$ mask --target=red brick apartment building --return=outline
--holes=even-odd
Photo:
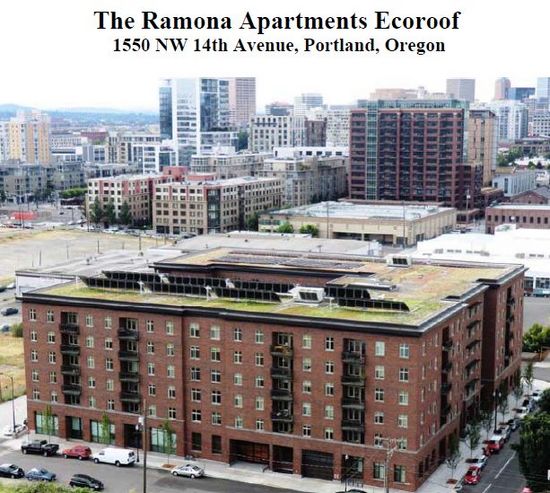
[[[152,450],[162,451],[161,425],[169,419],[174,430],[177,453],[227,462],[246,461],[263,464],[272,470],[331,480],[346,478],[381,487],[387,473],[391,487],[414,492],[445,458],[450,436],[459,432],[484,399],[491,405],[493,389],[508,390],[519,377],[523,304],[523,266],[410,262],[409,257],[394,257],[385,262],[348,255],[303,254],[219,248],[175,257],[136,271],[101,270],[79,281],[22,294],[30,428],[44,431],[44,411],[50,405],[59,437],[99,441],[105,415],[109,418],[112,442],[119,446],[142,446],[134,430],[140,414],[148,413],[147,442]],[[386,449],[397,448],[385,469]]]
[[[485,212],[486,217],[485,228],[487,233],[491,234],[495,232],[495,228],[504,224],[511,224],[518,228],[541,229],[550,229],[550,205],[525,204],[510,203],[488,207]]]

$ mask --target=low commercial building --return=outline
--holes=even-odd
[[[216,179],[227,179],[248,176],[255,176],[263,166],[264,161],[267,157],[271,157],[271,153],[233,152],[222,153],[218,152],[210,155],[195,155],[191,157],[190,170],[193,173],[206,173],[215,175]]]
[[[46,409],[52,416],[53,434],[65,439],[103,440],[102,423],[109,421],[110,441],[120,447],[138,447],[146,443],[151,451],[162,451],[164,422],[170,421],[177,454],[224,462],[247,461],[278,471],[329,480],[350,479],[370,485],[415,491],[447,456],[452,436],[458,437],[484,398],[491,407],[493,390],[507,392],[520,380],[523,274],[522,266],[412,262],[405,256],[393,256],[384,261],[355,256],[221,248],[167,258],[149,264],[97,266],[97,272],[81,276],[81,280],[25,293],[21,296],[26,373],[28,418],[31,431],[44,434]],[[134,429],[140,415],[147,413],[146,442]],[[391,469],[384,466],[389,448],[393,450]]]
[[[492,187],[502,189],[505,197],[512,197],[535,188],[537,176],[536,170],[519,170],[515,168],[499,168],[497,174],[492,178]]]
[[[349,202],[323,202],[289,209],[285,209],[264,214],[260,217],[259,231],[276,231],[281,224],[289,223],[297,233],[303,226],[312,225],[318,229],[320,238],[342,238],[369,241],[377,241],[383,244],[402,246],[414,245],[419,241],[435,237],[448,232],[456,227],[456,209],[424,204],[413,205],[383,204],[357,204]]]
[[[510,198],[509,202],[516,204],[527,204],[550,205],[550,186],[541,186],[531,190],[527,191],[519,194]]]
[[[247,177],[218,180],[213,176],[206,176],[201,179],[197,177],[186,181],[155,186],[153,216],[153,226],[156,232],[165,234],[178,235],[184,233],[198,234],[215,233],[246,229],[249,221],[262,212],[281,207],[282,185],[279,178],[261,178]]]
[[[486,216],[485,229],[486,233],[494,233],[497,227],[501,225],[512,225],[518,228],[541,229],[550,229],[550,205],[520,204],[503,204],[486,208]]]

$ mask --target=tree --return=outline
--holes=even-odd
[[[479,418],[479,422],[480,426],[486,433],[486,439],[488,440],[491,432],[493,428],[493,419],[492,412],[488,410],[481,410],[480,413]]]
[[[111,443],[111,422],[107,414],[104,412],[100,425],[100,442],[107,445]]]
[[[115,207],[113,201],[110,201],[106,206],[104,212],[104,216],[106,221],[108,225],[111,225],[116,223],[116,214]]]
[[[237,145],[238,149],[236,150],[244,150],[248,148],[248,132],[246,131],[239,131],[237,138],[238,140]]]
[[[449,436],[447,458],[446,456],[445,462],[446,466],[450,469],[451,473],[451,479],[453,479],[456,468],[460,462],[462,458],[459,445],[459,441],[455,433]]]
[[[550,346],[550,327],[546,327],[538,323],[534,323],[523,336],[523,351],[530,352],[539,352],[545,346]]]
[[[502,421],[505,421],[505,416],[509,409],[509,405],[508,396],[506,392],[502,392],[500,395],[500,398],[497,405],[498,409],[498,410],[502,415]]]
[[[44,435],[45,433],[48,437],[48,442],[52,441],[51,440],[51,435],[55,433],[55,424],[51,406],[47,405],[44,410],[43,415],[42,413]]]
[[[133,219],[131,213],[131,211],[129,205],[126,200],[124,201],[121,206],[119,218],[119,223],[123,225],[129,225],[131,224]]]
[[[84,187],[80,188],[73,188],[65,190],[61,192],[61,198],[66,199],[74,198],[78,197],[82,197],[86,194],[87,190],[88,189]]]
[[[518,453],[521,472],[525,477],[530,488],[535,492],[547,491],[550,487],[550,481],[546,481],[550,455],[550,414],[546,412],[539,412],[525,417],[520,428],[520,442],[512,446]]]
[[[527,386],[528,392],[530,395],[532,388],[532,386],[534,378],[533,361],[529,361],[524,368],[522,373],[522,377],[525,382]]]
[[[167,458],[167,463],[170,464],[170,455],[175,453],[175,432],[169,420],[165,420],[161,426],[163,441],[163,450],[165,454],[166,452]]]
[[[316,226],[311,224],[301,225],[299,232],[302,234],[308,234],[312,236],[313,237],[318,237],[319,235],[319,228]]]
[[[4,190],[2,190],[4,189],[0,190],[0,202],[5,202],[7,197],[6,198],[6,194]]]
[[[276,231],[279,233],[291,234],[294,232],[294,228],[289,222],[285,222],[281,224],[280,224]]]
[[[11,329],[13,337],[15,337],[19,338],[23,337],[23,327],[22,323],[16,323],[11,326]]]
[[[465,437],[464,441],[470,450],[470,458],[472,458],[474,449],[478,447],[481,441],[481,426],[478,420],[474,420],[466,426],[465,433]]]
[[[104,214],[103,210],[99,201],[99,197],[96,197],[90,209],[90,215],[89,219],[95,224],[97,225],[98,224],[102,221]]]
[[[544,412],[550,414],[550,389],[547,389],[542,392],[542,394],[538,403],[540,412]]]
[[[523,394],[523,387],[520,381],[514,388],[513,391],[513,395],[515,399],[516,406],[517,408],[519,404],[519,400],[522,398]]]
[[[254,212],[246,221],[246,229],[249,231],[258,231],[259,227],[259,214],[258,212]]]

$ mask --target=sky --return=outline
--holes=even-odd
[[[513,86],[534,86],[537,77],[550,75],[546,24],[550,15],[550,2],[539,0],[343,0],[336,2],[313,2],[309,0],[280,0],[272,2],[205,0],[201,2],[174,0],[5,0],[0,8],[0,50],[2,65],[0,76],[0,103],[13,103],[45,109],[80,107],[101,107],[144,110],[158,110],[158,81],[163,78],[209,76],[213,77],[254,76],[257,80],[257,103],[259,108],[272,101],[290,101],[301,92],[320,92],[328,104],[347,104],[366,97],[377,87],[426,87],[429,91],[444,92],[446,78],[460,77],[476,79],[476,98],[487,101],[493,97],[495,79],[504,76],[510,78]],[[293,16],[297,14],[320,16],[336,16],[365,15],[371,23],[376,10],[389,11],[391,16],[448,16],[461,11],[458,30],[373,30],[371,25],[364,31],[271,31],[261,36],[247,30],[213,31],[158,31],[140,29],[142,10],[154,10],[161,16],[230,16],[236,26],[249,10],[253,16]],[[378,55],[361,53],[350,54],[334,53],[289,54],[211,53],[185,51],[181,53],[159,53],[155,52],[113,53],[115,38],[148,38],[154,43],[156,37],[188,37],[190,47],[193,39],[215,39],[221,36],[232,46],[240,37],[245,41],[291,41],[301,47],[305,36],[326,42],[342,37],[352,41],[373,39],[383,50]],[[388,53],[383,47],[387,37],[402,41],[443,41],[446,52],[419,56],[413,53]],[[99,30],[94,10],[116,11],[120,16],[134,16],[138,21],[135,28],[123,30]]]

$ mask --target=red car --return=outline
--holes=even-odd
[[[64,458],[78,458],[78,460],[89,459],[93,453],[89,447],[81,445],[77,445],[69,449],[65,449],[61,452]]]
[[[481,476],[481,470],[479,467],[475,466],[471,466],[468,470],[464,478],[464,483],[470,485],[474,485],[478,483],[479,483]]]

